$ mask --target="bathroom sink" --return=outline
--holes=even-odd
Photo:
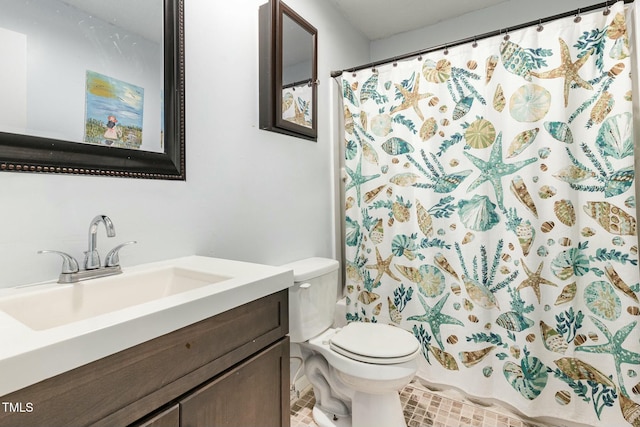
[[[210,318],[217,315],[284,290],[293,285],[293,273],[290,269],[234,260],[194,255],[124,267],[121,274],[87,280],[72,284],[62,284],[51,281],[0,289],[0,397],[63,373]]]
[[[47,286],[43,289],[24,293],[0,299],[0,309],[33,330],[40,331],[82,320],[189,291],[209,285],[225,281],[232,277],[202,272],[174,266],[169,266],[143,271],[126,272],[115,276],[100,278],[74,284]]]

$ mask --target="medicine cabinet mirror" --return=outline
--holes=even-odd
[[[260,8],[260,128],[267,130],[317,141],[317,30],[309,23],[284,3],[278,0],[272,0]]]
[[[0,74],[0,171],[39,172],[179,180],[185,180],[184,97],[184,41],[183,0],[29,0],[6,0],[0,15],[0,52],[4,62]]]

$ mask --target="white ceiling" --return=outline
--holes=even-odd
[[[351,25],[358,29],[370,40],[376,40],[392,36],[401,33],[424,27],[471,12],[510,0],[328,0],[344,15]]]

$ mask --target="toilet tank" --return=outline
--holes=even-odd
[[[294,286],[289,289],[289,333],[291,342],[304,342],[316,336],[332,326],[337,298],[339,264],[336,260],[315,257],[302,260],[283,265],[282,267],[292,269],[294,276]]]

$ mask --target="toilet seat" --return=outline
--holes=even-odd
[[[337,353],[356,361],[381,365],[402,363],[412,360],[420,351],[419,343],[411,333],[403,329],[385,324],[358,322],[351,322],[333,335],[329,340],[330,348]]]

